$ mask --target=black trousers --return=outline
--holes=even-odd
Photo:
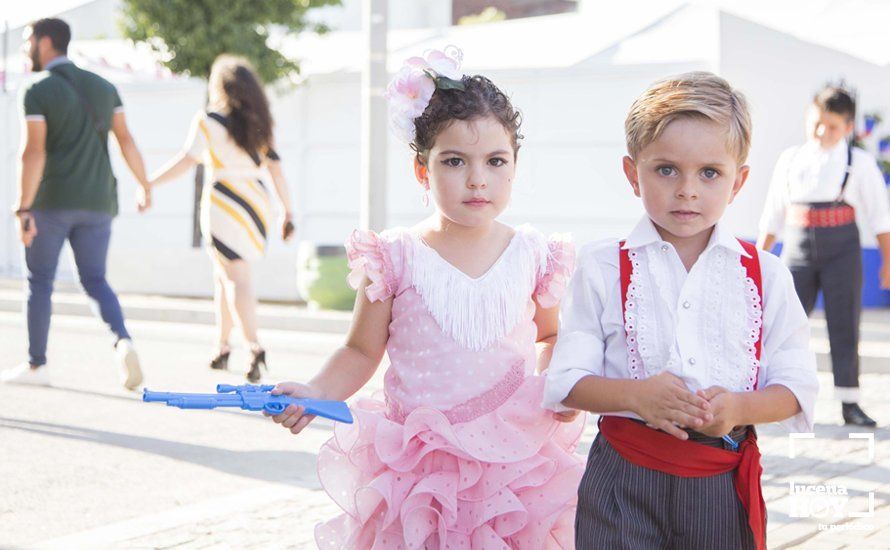
[[[792,274],[796,292],[807,314],[812,313],[819,290],[823,293],[833,373],[835,386],[841,388],[859,388],[859,356],[858,351],[862,285],[862,257],[858,227],[855,223],[837,227],[808,228],[788,227],[782,253],[782,257]]]

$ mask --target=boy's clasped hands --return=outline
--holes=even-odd
[[[736,394],[718,386],[714,386],[692,393],[679,377],[668,372],[663,372],[657,375],[639,381],[640,386],[633,399],[634,411],[650,426],[661,430],[682,440],[689,439],[685,427],[709,436],[718,437],[729,434],[733,427],[741,423],[735,420],[738,416],[738,405]]]

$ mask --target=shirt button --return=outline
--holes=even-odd
[[[682,306],[684,309],[690,309],[691,307],[691,306],[690,302],[686,301],[682,304]]]
[[[696,361],[694,357],[690,357],[688,360],[688,363],[691,365],[695,365],[696,363]]]
[[[661,249],[663,252],[667,252],[669,249],[668,245],[663,245],[662,244]]]

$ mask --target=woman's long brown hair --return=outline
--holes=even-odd
[[[248,61],[240,57],[225,54],[218,57],[213,64],[209,81],[209,86],[215,86],[216,95],[220,98],[226,108],[228,121],[227,130],[238,146],[250,154],[262,154],[272,146],[272,130],[273,124],[268,101],[262,85]]]

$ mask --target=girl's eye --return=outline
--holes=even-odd
[[[657,173],[662,176],[667,177],[674,175],[676,171],[673,167],[669,166],[663,166],[658,168],[657,169]]]
[[[447,166],[454,167],[458,167],[462,165],[463,164],[463,160],[457,157],[452,157],[444,160],[441,162]]]
[[[489,164],[493,166],[498,167],[503,166],[507,164],[507,161],[502,158],[496,157],[489,160]]]
[[[710,168],[705,168],[702,173],[706,179],[710,180],[715,179],[720,175],[718,171],[714,169]]]

